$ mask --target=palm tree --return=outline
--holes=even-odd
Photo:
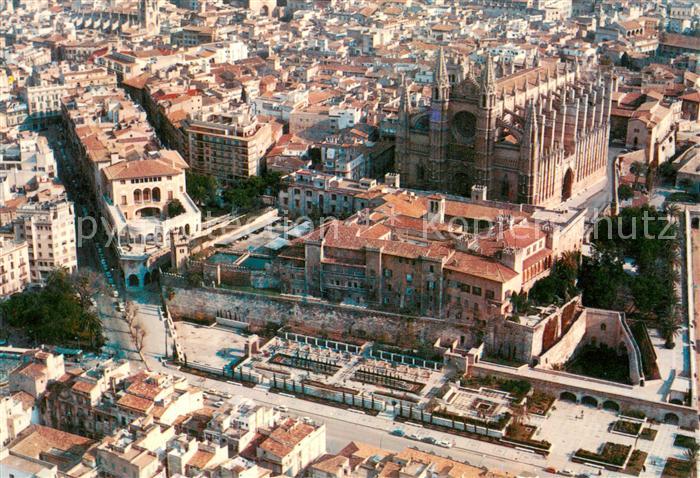
[[[693,442],[687,448],[684,453],[685,457],[690,463],[690,473],[691,478],[697,478],[698,475],[697,472],[698,459],[700,451],[700,444]]]
[[[670,349],[675,346],[674,340],[680,333],[682,326],[680,317],[675,309],[674,309],[667,315],[659,320],[659,327],[660,331],[666,342],[665,346]]]
[[[634,161],[630,167],[630,172],[635,175],[635,180],[634,185],[636,190],[640,176],[645,174],[647,170],[647,166],[643,162],[639,161]]]
[[[681,213],[682,209],[677,203],[670,202],[664,202],[664,208],[670,222],[674,222],[678,218]]]

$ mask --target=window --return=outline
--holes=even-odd
[[[495,296],[494,291],[490,290],[487,290],[485,294],[485,297],[488,299],[494,299]]]
[[[412,283],[412,274],[406,274],[406,282],[411,283]]]
[[[466,284],[462,284],[460,288],[461,288],[462,292],[470,293],[471,289],[470,285]]]
[[[480,287],[477,287],[475,285],[472,289],[472,293],[475,295],[480,296],[482,295],[482,291]]]
[[[392,276],[392,271],[390,269],[384,268],[383,273],[384,273],[384,277],[391,278]]]

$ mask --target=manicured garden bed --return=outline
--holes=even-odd
[[[644,452],[640,450],[634,450],[630,456],[627,465],[623,471],[624,473],[632,475],[637,476],[642,472],[644,465],[648,456],[647,452]]]
[[[631,446],[613,443],[611,442],[606,442],[597,453],[582,449],[577,450],[573,457],[583,460],[588,461],[588,460],[601,463],[608,464],[618,467],[624,466],[631,449]]]
[[[665,465],[662,473],[661,478],[687,478],[691,476],[691,463],[686,460],[682,460],[674,458],[668,458]]]
[[[619,433],[637,437],[642,427],[642,423],[637,422],[633,422],[625,420],[618,420],[612,425],[612,430]]]
[[[690,448],[697,443],[695,438],[690,436],[683,435],[677,434],[674,440],[674,446],[686,448]]]
[[[546,415],[555,401],[555,397],[547,393],[538,390],[534,390],[532,396],[528,398],[527,405],[527,412],[542,416]]]
[[[523,445],[544,450],[549,450],[552,444],[545,440],[537,440],[532,438],[532,436],[536,430],[536,427],[528,425],[511,425],[506,430],[506,434],[503,438],[504,440]]]
[[[657,430],[648,427],[643,429],[640,435],[640,438],[645,440],[652,441],[654,440],[657,434]]]

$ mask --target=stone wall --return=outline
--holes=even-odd
[[[465,325],[461,326],[437,319],[405,316],[366,309],[332,304],[320,301],[280,295],[270,295],[207,287],[203,288],[186,288],[179,279],[164,273],[161,280],[164,289],[168,308],[174,319],[189,318],[214,320],[218,315],[229,313],[252,326],[264,327],[268,323],[302,326],[311,330],[348,335],[405,346],[413,344],[415,338],[432,343],[439,339],[469,341],[471,336]]]
[[[586,312],[584,311],[570,327],[568,331],[546,352],[539,357],[539,366],[542,368],[552,368],[553,366],[565,363],[569,360],[583,339],[586,332]]]

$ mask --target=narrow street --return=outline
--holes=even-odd
[[[106,292],[98,295],[95,299],[97,313],[101,320],[106,343],[104,349],[108,353],[131,360],[140,360],[122,313],[116,310],[116,301],[124,301],[124,290],[120,286],[121,282],[118,276],[118,269],[116,259],[111,250],[98,243],[97,237],[89,239],[78,237],[77,259],[79,269],[91,271],[103,277]],[[79,176],[70,151],[63,143],[60,132],[57,128],[52,128],[45,133],[54,152],[57,164],[58,174],[65,187],[69,197],[75,204],[76,226],[81,220],[86,232],[92,232],[87,226],[89,222],[85,218],[93,217],[96,221],[100,220],[92,213],[90,200]],[[112,293],[115,289],[108,285],[109,279],[102,265],[103,256],[119,294],[118,298],[113,297]]]

